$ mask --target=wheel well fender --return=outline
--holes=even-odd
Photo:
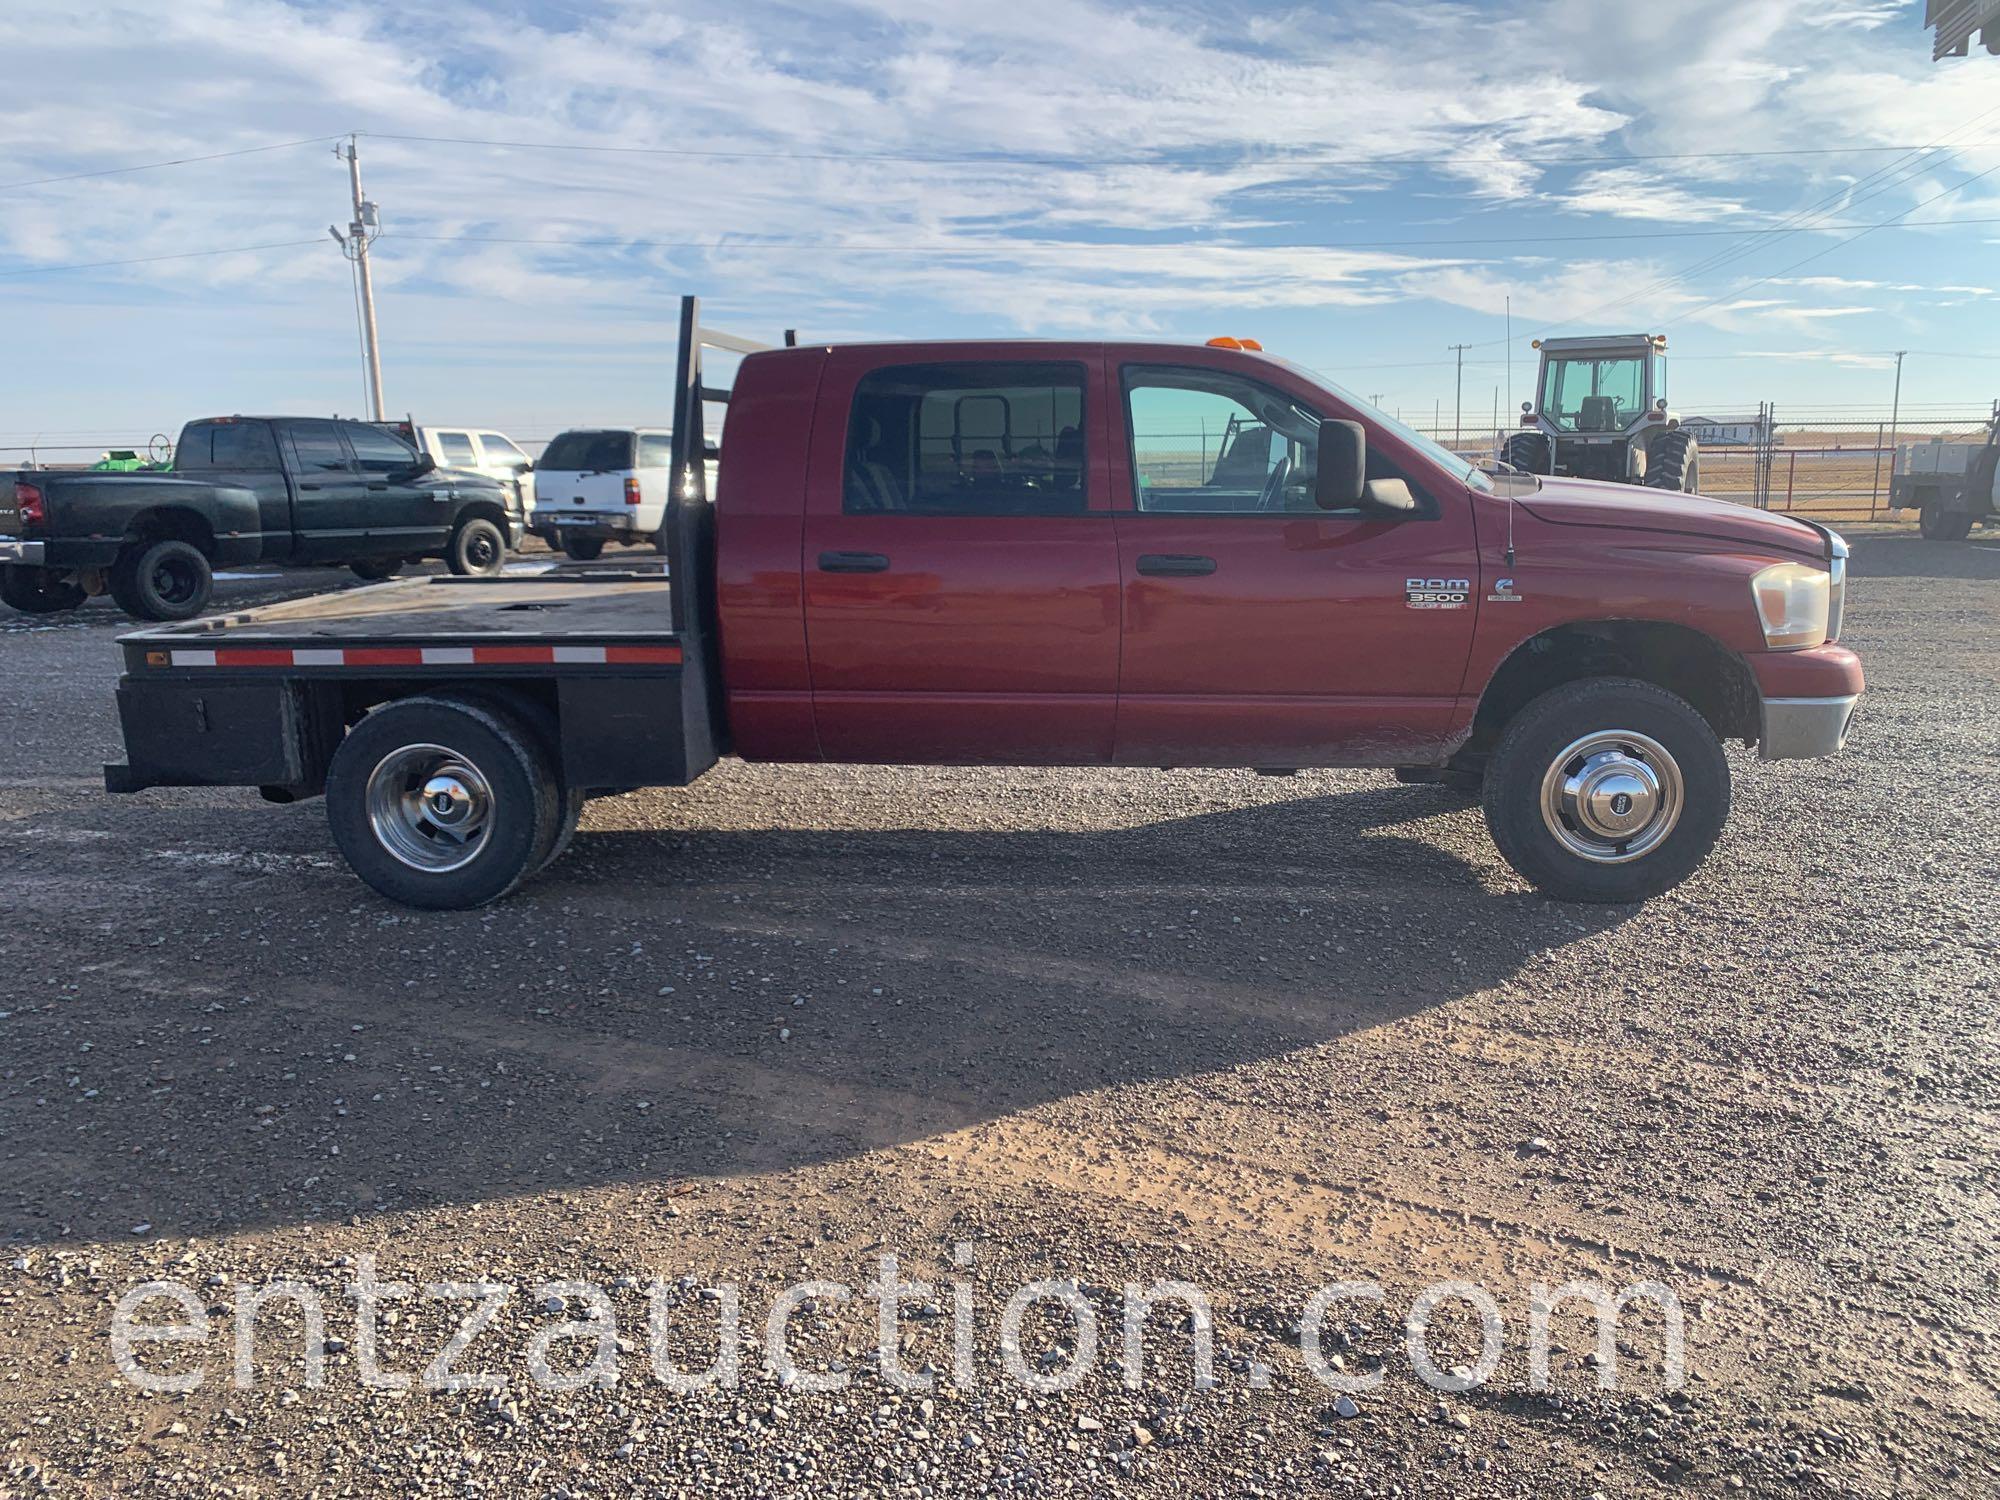
[[[216,549],[215,535],[209,520],[197,511],[183,507],[163,506],[139,512],[129,521],[125,539],[127,543],[148,543],[164,539],[173,539],[187,542],[212,559]]]
[[[507,516],[505,510],[496,500],[480,499],[463,504],[454,517],[452,530],[454,534],[470,520],[483,519],[491,521],[501,529],[504,537],[507,527]]]
[[[1756,740],[1761,728],[1761,695],[1743,657],[1700,630],[1667,621],[1606,620],[1558,625],[1524,641],[1508,655],[1482,691],[1467,750],[1489,752],[1515,714],[1541,694],[1570,682],[1598,676],[1630,677],[1649,682],[1683,698],[1702,715],[1720,739]]]

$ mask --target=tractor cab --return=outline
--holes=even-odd
[[[1536,400],[1523,403],[1521,430],[1507,437],[1501,457],[1513,467],[1526,472],[1580,477],[1693,492],[1698,486],[1698,452],[1694,438],[1668,409],[1665,391],[1665,336],[1654,333],[1541,340],[1534,342],[1541,355]]]

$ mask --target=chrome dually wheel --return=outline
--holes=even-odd
[[[482,772],[459,754],[439,744],[406,745],[385,756],[370,773],[366,791],[367,812],[374,835],[388,853],[413,869],[441,874],[463,867],[478,856],[492,815],[493,793]]]
[[[1540,802],[1546,829],[1570,852],[1593,862],[1615,864],[1643,858],[1667,839],[1678,822],[1686,796],[1679,764],[1659,741],[1630,729],[1597,731],[1572,741],[1555,756],[1543,777]]]

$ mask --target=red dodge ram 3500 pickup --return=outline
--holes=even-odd
[[[1848,549],[1829,530],[1735,505],[1605,484],[1482,472],[1307,371],[1242,346],[1011,342],[764,348],[701,326],[694,298],[684,305],[674,411],[676,490],[667,573],[564,570],[532,578],[415,580],[128,635],[119,697],[130,764],[106,768],[113,791],[164,785],[254,785],[279,802],[325,793],[335,843],[369,885],[411,905],[460,908],[500,897],[556,856],[590,793],[691,782],[726,752],[761,761],[1252,768],[1375,766],[1480,792],[1497,847],[1540,890],[1569,900],[1636,901],[1676,884],[1707,856],[1730,809],[1729,739],[1777,760],[1839,751],[1864,684],[1858,659],[1839,644]],[[717,499],[708,498],[704,405],[730,403]],[[704,349],[743,355],[730,391],[703,382]]]

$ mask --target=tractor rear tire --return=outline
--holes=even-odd
[[[1695,435],[1685,429],[1672,429],[1655,439],[1648,450],[1648,462],[1644,482],[1646,487],[1692,494],[1699,491],[1699,447]]]
[[[1519,472],[1542,475],[1552,475],[1554,470],[1553,444],[1547,434],[1537,431],[1523,431],[1508,435],[1502,450],[1502,460]]]

